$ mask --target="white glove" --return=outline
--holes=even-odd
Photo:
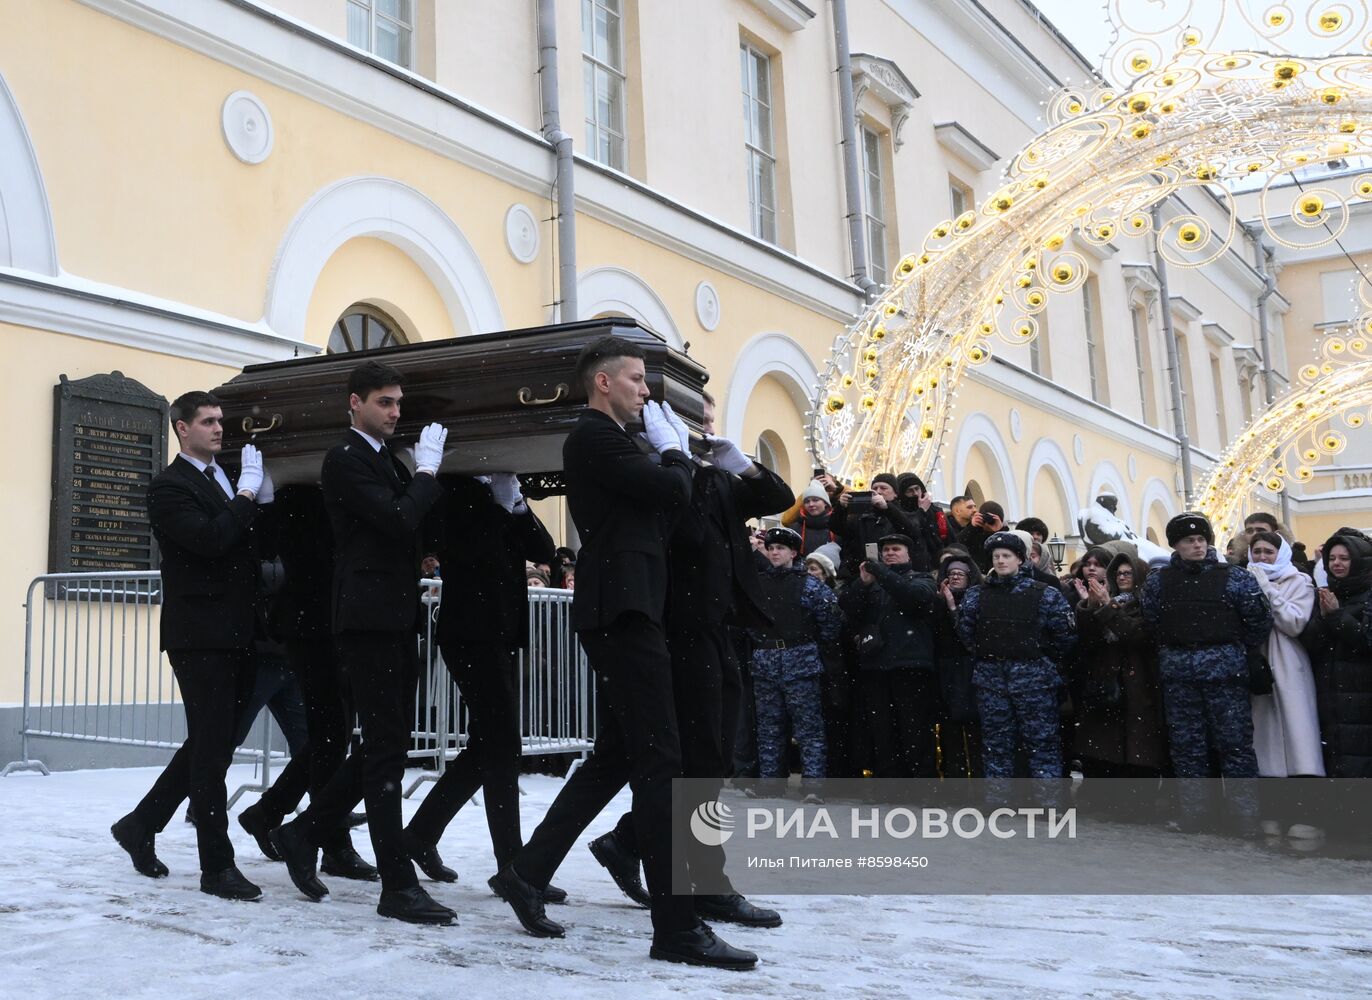
[[[264,474],[262,484],[256,495],[256,502],[260,505],[271,504],[274,500],[274,484],[269,471],[264,468]]]
[[[690,457],[690,438],[689,431],[685,424],[674,412],[668,403],[664,401],[661,405],[663,414],[676,433],[678,438],[680,450]]]
[[[751,470],[754,464],[752,460],[739,449],[737,445],[728,439],[711,435],[706,435],[705,439],[710,447],[710,457],[713,464],[727,472],[741,476]]]
[[[486,478],[491,489],[494,501],[506,510],[512,512],[524,502],[517,475],[510,472],[497,472]]]
[[[427,472],[431,475],[435,475],[442,461],[444,447],[448,431],[440,424],[435,422],[427,426],[421,431],[419,440],[414,449],[415,464],[417,473]]]
[[[680,448],[680,440],[675,430],[668,421],[663,412],[663,407],[654,400],[647,400],[641,413],[645,429],[642,436],[660,454]]]
[[[236,488],[239,491],[246,491],[256,496],[262,487],[265,472],[260,453],[253,444],[245,444],[242,449],[241,456],[241,469]]]

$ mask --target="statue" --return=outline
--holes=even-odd
[[[1111,494],[1103,494],[1096,497],[1092,504],[1078,512],[1077,521],[1079,533],[1088,545],[1104,545],[1110,542],[1122,541],[1127,542],[1136,548],[1139,558],[1150,564],[1171,559],[1169,550],[1138,536],[1134,530],[1117,516],[1118,498]]]

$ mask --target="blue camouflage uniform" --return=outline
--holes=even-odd
[[[1059,728],[1058,690],[1062,683],[1056,662],[1071,652],[1077,641],[1073,612],[1059,590],[1051,586],[1043,586],[1035,624],[1039,656],[1027,659],[993,659],[977,655],[977,626],[987,588],[1009,587],[1017,595],[1035,586],[1031,564],[1024,563],[1017,574],[1008,578],[992,574],[981,584],[969,589],[958,609],[957,633],[974,658],[973,675],[982,730],[985,774],[989,778],[1013,778],[1016,745],[1023,743],[1028,755],[1030,774],[1035,779],[1061,779],[1063,766]]]
[[[1264,647],[1273,623],[1270,608],[1254,577],[1242,567],[1230,567],[1222,600],[1236,611],[1241,627],[1230,641],[1206,645],[1176,645],[1159,638],[1159,663],[1173,767],[1177,778],[1212,777],[1208,753],[1212,745],[1220,763],[1221,774],[1227,778],[1257,778],[1258,772],[1254,748],[1247,648]],[[1140,599],[1144,621],[1156,627],[1163,619],[1161,573],[1153,572],[1145,580]],[[1203,560],[1187,562],[1174,552],[1169,565],[1188,573],[1223,572],[1216,550],[1211,546]],[[1203,807],[1204,791],[1184,783],[1180,787],[1183,821],[1193,821]],[[1248,789],[1231,798],[1239,815],[1253,815],[1257,804]]]
[[[843,620],[833,590],[807,573],[802,566],[767,567],[759,573],[763,593],[769,603],[799,578],[800,605],[813,626],[816,641],[778,646],[775,630],[749,629],[755,644],[751,663],[755,703],[759,769],[761,778],[787,777],[786,719],[800,749],[804,779],[823,779],[826,775],[826,741],[823,715],[822,676],[825,670],[818,643],[838,640]]]

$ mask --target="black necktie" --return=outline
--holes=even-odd
[[[383,443],[379,448],[378,453],[395,485],[399,486],[403,488],[403,483],[399,472],[397,468],[397,464],[387,446]]]
[[[226,499],[230,499],[224,491],[222,486],[215,474],[213,465],[207,465],[203,470],[205,475],[215,487],[219,494]]]

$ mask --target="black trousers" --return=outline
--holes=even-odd
[[[935,675],[932,670],[912,669],[864,670],[858,676],[858,720],[867,732],[871,755],[869,767],[878,778],[937,777],[934,749],[934,727],[940,705]]]
[[[181,695],[187,719],[187,738],[133,812],[147,829],[161,833],[183,800],[189,797],[195,814],[201,872],[216,873],[234,865],[234,851],[228,836],[225,776],[232,760],[237,723],[254,688],[253,656],[247,651],[215,651],[168,651],[168,655]]]
[[[326,633],[314,639],[295,639],[286,641],[287,656],[305,701],[308,744],[302,763],[307,772],[306,782],[312,801],[317,799],[346,759],[353,728],[353,713],[348,685],[340,673],[336,660],[333,636]],[[262,799],[262,806],[282,818],[299,804],[300,796],[290,803],[285,791],[277,795],[276,790],[288,777],[284,773]],[[320,843],[326,852],[352,846],[346,820],[336,832]],[[288,773],[296,763],[292,760]]]
[[[425,797],[407,829],[420,844],[435,845],[452,819],[480,787],[498,869],[510,863],[522,845],[517,777],[520,769],[521,741],[516,675],[516,652],[497,643],[444,642],[441,648],[446,667],[459,689],[468,712],[468,743]]]
[[[673,693],[671,659],[661,625],[638,613],[626,613],[607,628],[578,633],[597,680],[602,711],[595,749],[564,785],[546,815],[513,862],[515,870],[535,887],[545,887],[581,832],[627,782],[633,793],[632,816],[637,842],[641,848],[655,934],[694,927],[696,919],[690,897],[672,895],[672,779],[681,776],[681,751]]]
[[[291,667],[279,646],[260,644],[255,656],[255,681],[253,691],[239,719],[234,742],[240,746],[249,739],[256,719],[264,707],[269,709],[286,737],[292,757],[274,782],[261,796],[260,803],[272,826],[278,825],[285,814],[295,810],[309,788],[310,764],[306,712],[303,706],[303,693]]]
[[[384,889],[405,889],[418,885],[413,865],[404,849],[401,790],[410,742],[418,672],[416,634],[408,631],[384,632],[346,631],[335,636],[336,661],[351,690],[361,720],[362,746],[339,767],[297,821],[311,843],[321,847],[335,837],[356,804],[365,797],[369,831]]]

